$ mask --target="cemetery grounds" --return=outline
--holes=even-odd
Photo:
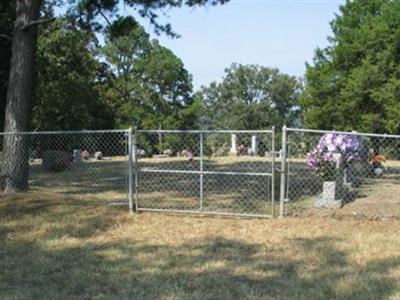
[[[374,183],[361,187],[364,196],[338,210],[317,211],[312,208],[312,195],[297,200],[296,206],[288,206],[289,218],[262,219],[180,216],[150,213],[128,214],[125,197],[126,157],[115,157],[111,159],[84,162],[81,167],[60,172],[33,172],[30,182],[32,188],[28,193],[0,196],[0,299],[105,299],[115,298],[136,299],[362,299],[400,299],[400,222],[395,216],[400,216],[399,204],[396,200],[400,190],[395,177],[374,178]],[[218,168],[241,166],[243,157],[213,159]],[[183,163],[177,158],[143,159],[144,165]],[[230,196],[222,184],[213,187],[216,194],[215,201],[226,201]],[[165,189],[162,193],[164,198],[173,197],[179,201],[191,201],[184,192],[182,199],[176,190],[169,194]],[[302,175],[299,179],[315,182],[315,178]],[[101,175],[95,182],[90,175],[94,172]],[[159,199],[160,195],[150,194],[148,199]],[[253,158],[255,163],[262,168],[262,164]],[[396,160],[387,164],[400,165]],[[122,187],[116,191],[115,185]]]
[[[400,218],[400,160],[389,160],[385,162],[385,168],[390,171],[378,177],[365,179],[362,185],[356,189],[354,199],[339,209],[317,209],[313,207],[316,196],[321,192],[322,181],[307,165],[305,159],[290,158],[289,177],[289,192],[290,198],[285,210],[286,215],[300,216],[327,215],[372,219]],[[45,172],[38,166],[38,172],[34,171],[30,181],[31,189],[35,191],[54,193],[58,195],[66,195],[79,199],[83,199],[97,204],[126,205],[127,157],[121,156],[99,160],[90,159],[80,167],[71,169],[61,172]],[[205,185],[209,190],[209,200],[204,204],[217,211],[224,211],[224,207],[234,207],[240,212],[247,212],[247,209],[253,208],[259,213],[271,214],[270,198],[270,180],[261,178],[221,176],[209,182],[205,181]],[[143,204],[165,209],[198,209],[198,176],[174,174],[142,174],[143,180],[140,184],[140,197]],[[271,167],[271,159],[263,157],[235,156],[224,156],[210,158],[206,160],[210,170],[219,171],[232,171],[241,172],[250,170],[261,173]],[[186,158],[169,157],[165,158],[140,158],[140,165],[144,168],[184,170],[198,170],[199,160],[195,157],[194,162],[188,162]],[[275,190],[274,213],[276,217],[279,213],[279,174],[276,170],[275,177]],[[277,168],[281,162],[277,160],[276,164]]]

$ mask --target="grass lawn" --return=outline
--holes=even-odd
[[[128,215],[125,207],[115,207],[102,205],[84,198],[78,199],[69,194],[55,193],[48,191],[33,191],[29,193],[0,197],[0,299],[255,299],[400,299],[400,221],[392,219],[378,221],[314,217],[278,219],[233,219],[174,216],[155,214]]]

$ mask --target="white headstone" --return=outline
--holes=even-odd
[[[231,134],[231,148],[229,152],[231,153],[229,154],[233,154],[236,155],[237,153],[237,138],[236,134]]]
[[[258,148],[257,145],[257,136],[255,135],[253,135],[251,139],[251,147],[253,155],[257,155]]]
[[[103,157],[103,155],[101,151],[98,151],[94,153],[94,158],[97,160],[101,160]]]

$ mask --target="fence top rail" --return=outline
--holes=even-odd
[[[151,130],[141,129],[136,131],[139,133],[183,133],[181,134],[190,133],[195,133],[199,134],[204,133],[234,133],[232,134],[239,133],[271,133],[274,131],[272,130]]]
[[[286,131],[291,132],[299,132],[318,133],[324,133],[322,134],[329,133],[344,134],[349,135],[353,135],[371,137],[391,138],[400,138],[400,135],[384,134],[365,133],[353,131],[353,132],[344,131],[328,130],[307,129],[294,128],[286,128]]]
[[[58,134],[84,134],[105,133],[128,133],[130,129],[120,129],[116,130],[85,130],[65,131],[42,131],[22,132],[0,132],[0,136],[3,135],[37,135]]]

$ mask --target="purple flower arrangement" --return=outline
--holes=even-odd
[[[360,160],[359,150],[360,148],[360,142],[357,136],[351,135],[330,133],[328,134],[324,134],[320,139],[317,146],[307,154],[307,165],[324,177],[333,173],[336,161],[334,156],[340,153],[342,162],[347,166],[354,161]]]

